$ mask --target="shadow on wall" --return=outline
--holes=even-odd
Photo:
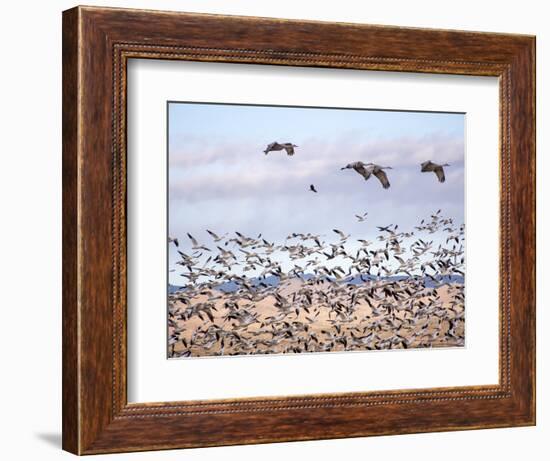
[[[62,441],[62,437],[61,433],[37,433],[36,437],[49,445],[53,446],[57,448],[61,449]]]

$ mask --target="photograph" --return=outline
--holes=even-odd
[[[167,103],[168,209],[167,261],[168,295],[167,358],[269,354],[348,352],[465,346],[465,113],[398,111],[376,109],[229,104],[171,101]]]

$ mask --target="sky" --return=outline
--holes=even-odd
[[[400,230],[408,230],[438,209],[458,223],[464,223],[464,114],[323,108],[210,104],[170,102],[168,113],[168,155],[169,235],[179,238],[182,251],[189,251],[188,231],[200,242],[211,243],[206,228],[220,235],[237,231],[250,236],[261,234],[270,241],[281,242],[292,232],[325,234],[327,240],[338,240],[332,229],[337,228],[351,234],[354,239],[372,239],[378,232],[376,227],[398,223]],[[385,190],[373,175],[367,182],[356,171],[339,169],[355,160],[393,167],[386,171],[392,187]],[[439,183],[433,173],[420,173],[420,163],[427,160],[451,164],[446,169],[447,182]],[[263,154],[265,146],[274,141],[298,144],[295,155],[289,158],[284,151]],[[177,256],[174,247],[169,245],[169,265],[172,269]],[[183,282],[176,272],[170,272],[169,283],[176,284]],[[368,213],[366,222],[358,222],[354,214]],[[309,190],[310,183],[316,187],[317,195]]]

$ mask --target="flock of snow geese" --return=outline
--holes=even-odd
[[[176,238],[169,238],[180,256],[176,263],[178,274],[188,282],[170,290],[168,297],[168,356],[172,358],[187,357],[373,350],[464,346],[464,225],[458,225],[438,211],[409,231],[398,231],[398,225],[379,226],[375,240],[355,239],[339,229],[333,229],[335,237],[309,233],[291,233],[280,245],[260,235],[253,237],[239,232],[221,235],[207,229],[208,239],[204,244],[188,233],[189,244],[185,245]],[[359,222],[366,221],[368,212],[355,215]]]

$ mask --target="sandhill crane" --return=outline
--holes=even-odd
[[[443,167],[450,166],[450,165],[446,163],[441,165],[435,163],[430,160],[421,163],[421,172],[434,172],[438,179],[441,183],[445,182],[445,175]]]
[[[284,149],[289,157],[295,154],[294,148],[299,146],[292,143],[283,143],[273,142],[268,145],[264,151],[263,151],[265,155],[272,151],[280,151]]]
[[[371,163],[364,163],[359,161],[348,164],[340,170],[349,169],[354,169],[358,173],[363,176],[365,180],[368,180],[373,173],[381,183],[384,189],[388,189],[390,186],[390,184],[386,174],[383,170],[386,169],[391,169],[393,168],[388,166],[384,167]]]

